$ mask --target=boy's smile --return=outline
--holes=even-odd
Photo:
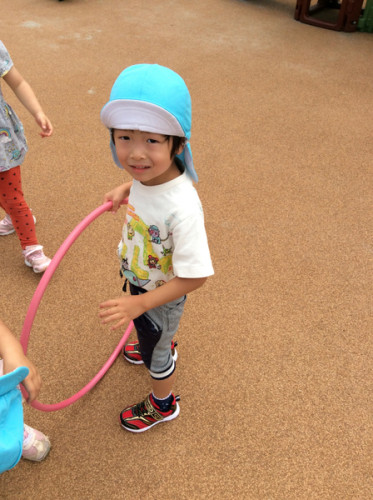
[[[115,129],[112,133],[118,159],[123,168],[135,179],[145,185],[152,186],[162,184],[171,180],[179,176],[180,172],[173,158],[171,158],[172,138],[168,139],[165,135],[135,130],[123,130]],[[182,145],[176,153],[180,154],[183,148]]]

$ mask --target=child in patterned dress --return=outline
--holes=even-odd
[[[35,231],[35,218],[24,198],[22,188],[20,166],[23,162],[28,148],[22,124],[10,105],[6,103],[0,88],[0,206],[6,214],[4,219],[0,221],[0,237],[16,232],[22,248],[22,254],[26,265],[32,268],[35,273],[42,273],[49,265],[51,260],[43,253],[43,247],[38,242]],[[40,136],[48,137],[54,132],[50,121],[44,112],[29,84],[24,79],[15,67],[5,46],[0,39],[0,76],[7,83],[19,100],[31,114],[41,129]]]

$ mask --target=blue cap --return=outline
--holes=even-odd
[[[183,79],[176,73],[170,69],[156,64],[138,64],[127,68],[119,75],[112,88],[109,101],[105,104],[101,111],[101,119],[104,125],[110,129],[136,130],[180,137],[184,137],[187,141],[183,151],[177,157],[183,164],[187,172],[194,181],[198,183],[198,177],[194,168],[192,154],[189,142],[191,135],[191,98],[187,87]],[[110,145],[115,163],[121,168],[112,139]]]

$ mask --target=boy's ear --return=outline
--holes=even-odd
[[[186,144],[186,140],[184,139],[185,140],[181,141],[179,146],[175,154],[177,155],[181,154],[184,149]]]

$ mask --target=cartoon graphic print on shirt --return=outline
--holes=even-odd
[[[151,239],[150,241],[155,243],[157,244],[161,244],[162,241],[166,241],[169,238],[170,234],[171,233],[168,233],[166,238],[165,239],[161,239],[160,235],[160,231],[158,227],[155,225],[151,225],[148,230],[150,237],[151,235]]]
[[[135,235],[134,229],[132,227],[128,222],[127,227],[127,236],[128,240],[132,240]]]
[[[148,265],[150,269],[154,269],[155,268],[160,269],[161,267],[158,263],[159,259],[157,257],[150,255],[148,257]]]
[[[168,231],[167,235],[161,235],[161,230],[154,224],[147,225],[135,212],[132,206],[128,204],[127,215],[128,219],[125,223],[124,230],[127,238],[123,238],[120,244],[119,253],[121,264],[121,272],[130,282],[136,286],[143,287],[153,280],[155,287],[160,286],[166,282],[166,278],[172,274],[172,253],[173,251],[171,239],[172,234]]]

